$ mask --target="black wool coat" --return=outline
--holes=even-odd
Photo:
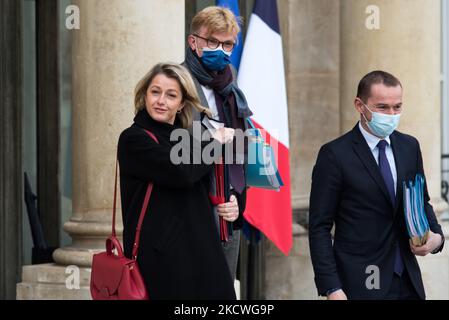
[[[123,237],[125,256],[131,257],[136,227],[147,187],[150,180],[154,184],[147,211],[142,226],[140,245],[137,260],[151,299],[235,299],[234,287],[221,245],[210,201],[208,197],[209,183],[208,176],[214,166],[203,164],[173,164],[170,158],[171,147],[177,143],[169,141],[171,132],[180,127],[153,120],[145,109],[136,114],[133,125],[122,132],[119,139],[118,149],[123,223],[124,227]],[[151,131],[159,141],[158,145],[143,129]],[[214,140],[210,143],[220,144]]]

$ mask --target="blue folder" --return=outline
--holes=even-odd
[[[420,174],[416,174],[414,181],[403,181],[403,199],[405,220],[409,236],[414,246],[420,246],[425,244],[428,236],[429,226],[424,206],[424,177]]]
[[[247,118],[247,121],[250,126],[247,131],[248,141],[248,161],[246,169],[246,183],[248,186],[279,191],[282,186],[284,185],[277,167],[273,148],[268,144],[266,143],[260,130],[256,128],[250,118]]]

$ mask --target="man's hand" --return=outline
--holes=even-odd
[[[425,244],[421,246],[414,246],[410,239],[410,246],[411,250],[415,255],[420,256],[425,256],[430,253],[432,252],[441,246],[443,240],[441,235],[437,233],[433,233],[433,232],[429,230],[428,237],[426,244]]]
[[[222,144],[226,144],[232,142],[234,137],[235,131],[233,128],[222,127],[218,129],[210,129],[212,137],[216,140],[220,142]]]
[[[223,219],[230,222],[234,222],[238,218],[239,214],[239,209],[237,200],[235,196],[236,195],[231,195],[230,198],[230,202],[225,203],[217,205],[217,212],[219,216],[223,217]]]
[[[346,295],[342,289],[340,289],[338,290],[333,292],[327,296],[327,299],[330,300],[347,300],[347,296]]]

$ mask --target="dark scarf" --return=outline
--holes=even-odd
[[[159,142],[165,143],[163,142],[168,142],[169,144],[176,143],[171,141],[170,142],[170,137],[173,130],[180,128],[182,128],[177,117],[173,125],[168,123],[160,122],[153,119],[149,114],[145,107],[139,111],[137,113],[134,118],[134,124],[142,128],[150,131],[158,137],[158,139],[163,139]]]
[[[246,99],[243,93],[238,87],[230,66],[228,66],[222,71],[215,73],[210,72],[204,67],[199,58],[190,48],[187,48],[185,61],[192,74],[199,82],[202,85],[210,87],[214,92],[219,119],[228,127],[245,131],[245,118],[250,117],[252,113],[248,106]],[[245,187],[245,177],[242,163],[229,164],[229,175],[230,183],[238,193],[242,193]],[[234,160],[237,155],[234,143]],[[247,152],[247,147],[245,142],[245,155]]]

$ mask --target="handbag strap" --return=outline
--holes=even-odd
[[[248,116],[246,119],[249,124],[250,125],[252,129],[256,129],[252,121]]]
[[[154,183],[150,182],[147,187],[147,188],[142,208],[139,217],[138,223],[136,228],[136,232],[133,247],[132,254],[132,258],[136,261],[137,256],[140,239],[140,235],[142,223],[146,213],[149,201],[152,191]],[[114,194],[113,211],[112,232],[112,236],[116,238],[116,232],[115,228],[116,220],[116,204],[117,192],[118,162],[118,158],[116,159],[115,178]],[[151,132],[145,129],[144,130],[156,143],[160,143],[159,142],[155,135]]]
[[[247,118],[246,119],[252,129],[254,129],[255,134],[256,136],[261,138],[264,143],[266,141],[264,140],[262,135],[260,131],[260,129],[256,128],[254,124],[250,118],[249,117]]]

